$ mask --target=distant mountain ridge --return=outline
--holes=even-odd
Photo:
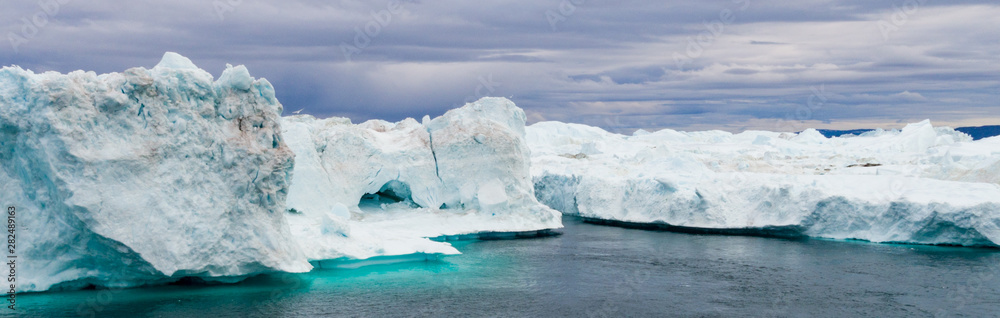
[[[970,135],[975,140],[996,136],[1000,135],[1000,125],[989,125],[991,126],[968,127],[961,127],[954,129],[956,130]],[[821,134],[828,138],[852,134],[856,135],[875,130],[873,129],[836,130],[817,129]]]

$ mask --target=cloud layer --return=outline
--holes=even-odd
[[[832,128],[891,127],[928,118],[942,125],[1000,124],[1000,17],[1000,6],[993,1],[850,1],[816,0],[794,2],[759,0],[691,1],[611,1],[583,0],[507,1],[319,1],[187,0],[152,3],[104,1],[43,0],[39,2],[0,0],[0,20],[7,43],[0,45],[0,61],[35,70],[116,72],[137,65],[152,67],[164,51],[177,51],[217,75],[227,63],[248,65],[253,75],[270,79],[287,111],[299,110],[320,116],[348,116],[355,121],[436,115],[483,95],[509,97],[528,112],[530,121],[555,120],[584,123],[626,133],[636,129],[799,130],[806,127]]]

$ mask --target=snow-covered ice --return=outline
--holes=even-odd
[[[244,66],[228,66],[218,81],[180,55],[167,53],[153,69],[133,68],[121,73],[103,74],[79,71],[64,75],[53,72],[38,74],[12,66],[0,70],[0,188],[3,204],[17,207],[19,263],[18,288],[22,291],[40,291],[62,284],[68,288],[90,285],[130,286],[177,276],[229,277],[264,271],[304,272],[311,268],[298,245],[294,243],[283,215],[288,175],[293,163],[293,153],[282,143],[278,121],[282,109],[269,82],[252,79]]]
[[[531,232],[562,227],[559,211],[597,219],[702,229],[779,231],[824,238],[914,243],[983,246],[1000,246],[1000,136],[972,142],[968,135],[921,121],[898,131],[876,131],[853,137],[826,138],[813,129],[798,133],[640,131],[629,137],[582,125],[547,122],[525,127],[525,113],[506,98],[485,98],[434,118],[408,119],[393,123],[377,120],[354,124],[343,118],[317,119],[306,115],[281,118],[282,109],[269,82],[251,77],[244,66],[228,66],[217,80],[180,55],[168,52],[157,66],[101,75],[90,72],[36,74],[14,66],[0,69],[0,204],[18,207],[18,262],[19,291],[38,291],[94,285],[113,287],[167,282],[187,276],[231,282],[263,271],[305,272],[324,261],[457,254],[453,246],[429,238],[492,232]]]
[[[282,123],[283,133],[289,146],[297,155],[288,201],[289,218],[292,232],[310,259],[358,258],[415,253],[458,253],[448,244],[425,239],[431,237],[489,232],[523,232],[562,227],[559,213],[541,204],[535,199],[529,171],[530,153],[524,140],[524,113],[509,100],[502,98],[485,98],[432,119],[425,118],[422,123],[410,118],[396,123],[374,120],[355,125],[345,118],[317,119],[307,115],[286,117]]]
[[[561,227],[559,213],[536,202],[529,174],[529,152],[524,141],[524,113],[505,99],[485,99],[420,124],[411,118],[395,124],[376,120],[353,126],[343,119],[317,120],[302,116],[281,120],[282,107],[267,80],[252,78],[244,66],[228,66],[217,80],[183,56],[168,52],[157,66],[101,75],[80,71],[64,74],[49,72],[38,74],[14,66],[1,69],[0,77],[0,203],[18,208],[18,262],[31,265],[18,266],[18,291],[36,291],[92,285],[118,287],[167,282],[189,275],[211,280],[234,281],[259,272],[308,272],[316,261],[331,259],[360,259],[380,256],[458,253],[450,244],[431,241],[426,237],[495,231],[530,231]]]
[[[1000,240],[1000,136],[972,142],[969,136],[925,121],[908,125],[900,131],[877,131],[854,137],[826,138],[812,128],[799,134],[752,131],[735,134],[720,131],[686,132],[663,130],[652,133],[640,131],[631,136],[613,134],[595,127],[554,122],[537,123],[527,128],[529,145],[533,152],[532,172],[539,201],[565,213],[604,220],[666,225],[699,229],[785,231],[814,237],[908,243],[997,246]]]

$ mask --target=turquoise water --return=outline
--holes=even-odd
[[[585,224],[574,218],[566,218],[562,236],[531,239],[455,243],[464,254],[436,260],[361,267],[357,269],[325,269],[303,274],[262,275],[233,285],[188,284],[117,290],[94,290],[19,295],[19,313],[25,316],[174,317],[301,317],[320,316],[371,317],[394,316],[440,317],[487,316],[665,316],[840,317],[849,316],[904,317],[942,316],[993,317],[1000,315],[1000,254],[998,250],[763,238],[655,232]]]

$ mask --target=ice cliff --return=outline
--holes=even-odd
[[[87,285],[127,286],[179,276],[234,276],[263,271],[305,272],[311,268],[290,235],[283,211],[293,154],[281,139],[278,121],[282,109],[268,81],[251,79],[245,67],[228,67],[217,81],[183,57],[169,53],[152,69],[134,68],[121,73],[98,75],[80,70],[66,75],[50,72],[36,74],[13,66],[0,70],[0,183],[4,204],[16,206],[20,214],[20,288],[25,291],[45,290],[55,286],[76,287]]]
[[[392,256],[458,254],[451,244],[430,238],[510,233],[529,234],[561,227],[560,211],[597,220],[724,233],[781,235],[928,244],[1000,247],[1000,136],[974,141],[965,134],[921,121],[898,131],[874,131],[857,137],[826,138],[813,129],[796,134],[753,131],[741,133],[656,131],[625,136],[582,125],[544,122],[525,128],[525,113],[504,98],[485,98],[432,119],[352,123],[345,118],[281,117],[282,107],[267,80],[252,78],[244,66],[228,66],[217,80],[180,55],[168,52],[156,67],[99,75],[92,72],[36,73],[16,67],[0,68],[0,204],[18,208],[18,291],[40,291],[93,285],[111,287],[163,283],[186,277],[231,281],[264,271],[302,272],[343,261]]]
[[[536,202],[529,174],[529,152],[524,142],[524,113],[505,99],[486,99],[420,124],[411,119],[394,124],[377,120],[354,126],[344,119],[280,118],[282,108],[267,80],[252,78],[244,66],[228,66],[217,80],[180,55],[168,52],[153,69],[136,68],[109,74],[78,71],[67,74],[49,72],[38,74],[14,66],[0,69],[0,204],[18,208],[18,291],[39,291],[92,285],[114,287],[167,282],[190,276],[227,281],[262,272],[305,272],[327,259],[359,259],[389,255],[458,253],[448,243],[430,241],[427,237],[485,232],[533,231],[561,226],[558,213]]]
[[[424,238],[490,232],[527,232],[561,227],[560,214],[536,201],[529,172],[530,152],[524,139],[525,113],[505,98],[485,98],[432,119],[425,117],[422,123],[410,118],[396,123],[374,120],[355,125],[345,118],[317,119],[307,115],[287,117],[282,124],[284,137],[297,156],[288,199],[289,216],[292,232],[300,241],[310,259],[363,258],[379,255],[394,255],[418,252],[429,253],[457,253],[450,245],[431,241]]]
[[[909,125],[900,131],[877,131],[856,137],[826,138],[812,128],[799,134],[752,131],[736,134],[718,131],[690,132],[663,130],[652,133],[641,131],[631,136],[610,133],[595,127],[554,122],[540,122],[527,128],[528,141],[533,153],[532,173],[539,200],[562,212],[629,226],[638,224],[691,231],[744,234],[801,236],[906,243],[987,246],[1000,246],[1000,138],[992,138],[976,141],[949,128],[934,127],[927,121]]]

